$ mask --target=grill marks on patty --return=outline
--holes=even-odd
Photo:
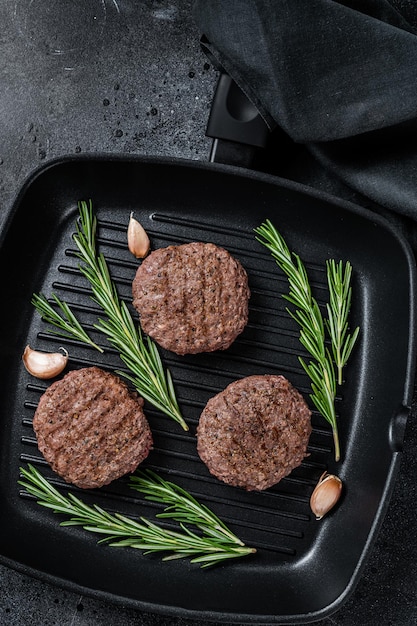
[[[181,355],[227,349],[246,326],[248,319],[248,302],[250,295],[247,274],[240,262],[232,257],[228,251],[211,243],[194,242],[177,246],[170,246],[153,251],[139,266],[132,285],[133,304],[139,314],[142,328],[151,337],[164,348]]]
[[[62,379],[52,384],[41,397],[33,419],[33,425],[40,450],[54,471],[68,482],[83,488],[99,487],[107,484],[123,475],[134,471],[139,464],[147,457],[152,447],[152,434],[143,410],[143,400],[129,390],[125,383],[116,376],[95,367],[71,371]]]
[[[197,429],[197,449],[200,457],[214,476],[228,484],[250,490],[263,490],[277,483],[299,465],[306,455],[307,446],[311,431],[311,412],[302,396],[285,377],[276,375],[253,375],[231,383],[226,389],[209,400],[201,415]]]

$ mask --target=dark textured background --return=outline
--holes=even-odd
[[[0,228],[20,187],[32,170],[61,155],[97,152],[163,155],[205,160],[209,157],[211,142],[204,134],[218,74],[199,48],[200,33],[192,20],[192,0],[52,0],[3,0],[0,4],[0,209]],[[323,626],[417,625],[417,571],[416,457],[417,429],[414,410],[407,427],[401,467],[387,515],[356,590],[339,611],[319,624]],[[0,565],[0,624],[42,626],[89,626],[109,624],[116,626],[202,626],[204,622],[146,614],[70,593]],[[267,167],[279,174],[366,205],[367,201],[339,183],[314,162],[304,149],[282,141],[273,150],[273,162]],[[405,0],[396,3],[403,11],[411,10],[412,3]]]

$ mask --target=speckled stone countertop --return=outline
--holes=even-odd
[[[192,19],[192,0],[82,0],[43,2],[39,0],[3,0],[0,6],[0,228],[24,179],[37,167],[63,155],[90,153],[118,153],[171,156],[208,161],[211,142],[204,134],[218,74],[199,47],[200,35]],[[386,517],[355,591],[338,612],[318,623],[324,626],[408,625],[417,624],[417,555],[416,459],[417,429],[414,410],[407,426],[400,470]],[[144,613],[67,591],[0,565],[0,625],[87,626],[110,624],[116,626],[204,626],[207,622]],[[280,174],[354,201],[360,201],[354,192],[342,186],[313,162],[307,153],[300,149],[283,164]]]

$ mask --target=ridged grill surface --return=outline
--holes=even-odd
[[[238,488],[228,487],[210,475],[197,455],[195,432],[200,414],[208,399],[234,380],[252,374],[274,373],[286,376],[308,401],[309,382],[298,361],[298,355],[303,355],[296,325],[285,310],[286,304],[279,294],[287,292],[286,279],[261,246],[254,251],[252,234],[238,228],[226,230],[209,221],[194,221],[157,213],[152,216],[153,230],[148,230],[153,249],[169,245],[197,241],[213,242],[224,247],[243,264],[248,274],[251,296],[249,306],[249,323],[244,331],[227,351],[182,357],[160,350],[165,365],[171,372],[181,409],[190,430],[185,433],[179,425],[145,403],[145,408],[153,433],[155,447],[143,465],[178,483],[220,515],[245,543],[284,559],[294,558],[307,549],[314,539],[316,525],[309,507],[309,497],[318,479],[326,467],[328,456],[332,451],[332,437],[330,428],[314,410],[312,419],[313,429],[308,448],[309,455],[298,468],[268,491],[248,493]],[[65,345],[70,347],[70,368],[78,368],[96,365],[105,369],[126,371],[116,352],[94,328],[95,321],[103,314],[91,298],[91,290],[78,268],[79,261],[73,244],[70,240],[62,253],[57,276],[49,288],[69,305],[91,335],[105,350],[104,356],[72,340],[65,340]],[[110,271],[121,298],[129,307],[135,320],[137,316],[131,305],[131,284],[139,262],[128,254],[125,239],[126,225],[116,222],[100,221],[98,243],[107,260]],[[141,502],[137,494],[129,490],[124,478],[96,493],[89,493],[85,496],[111,509],[133,515],[153,514],[159,506]],[[33,380],[27,386],[22,427],[20,461],[30,462],[48,472],[45,462],[38,451],[32,427],[32,417],[40,397],[48,384]],[[45,326],[41,326],[37,338],[52,351],[64,341],[48,333]],[[314,279],[314,288],[319,296],[324,286],[324,276],[319,267],[307,266]],[[50,472],[50,480],[68,491],[74,489]]]

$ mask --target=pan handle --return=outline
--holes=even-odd
[[[411,409],[410,407],[402,405],[401,404],[397,411],[391,420],[390,424],[389,433],[389,439],[391,447],[394,451],[398,452],[402,452],[405,433],[407,422],[410,415]]]
[[[270,133],[268,126],[255,107],[230,76],[223,71],[221,72],[214,96],[206,131],[206,136],[211,137],[213,141],[209,162],[222,163],[252,168],[258,152],[266,147]]]

